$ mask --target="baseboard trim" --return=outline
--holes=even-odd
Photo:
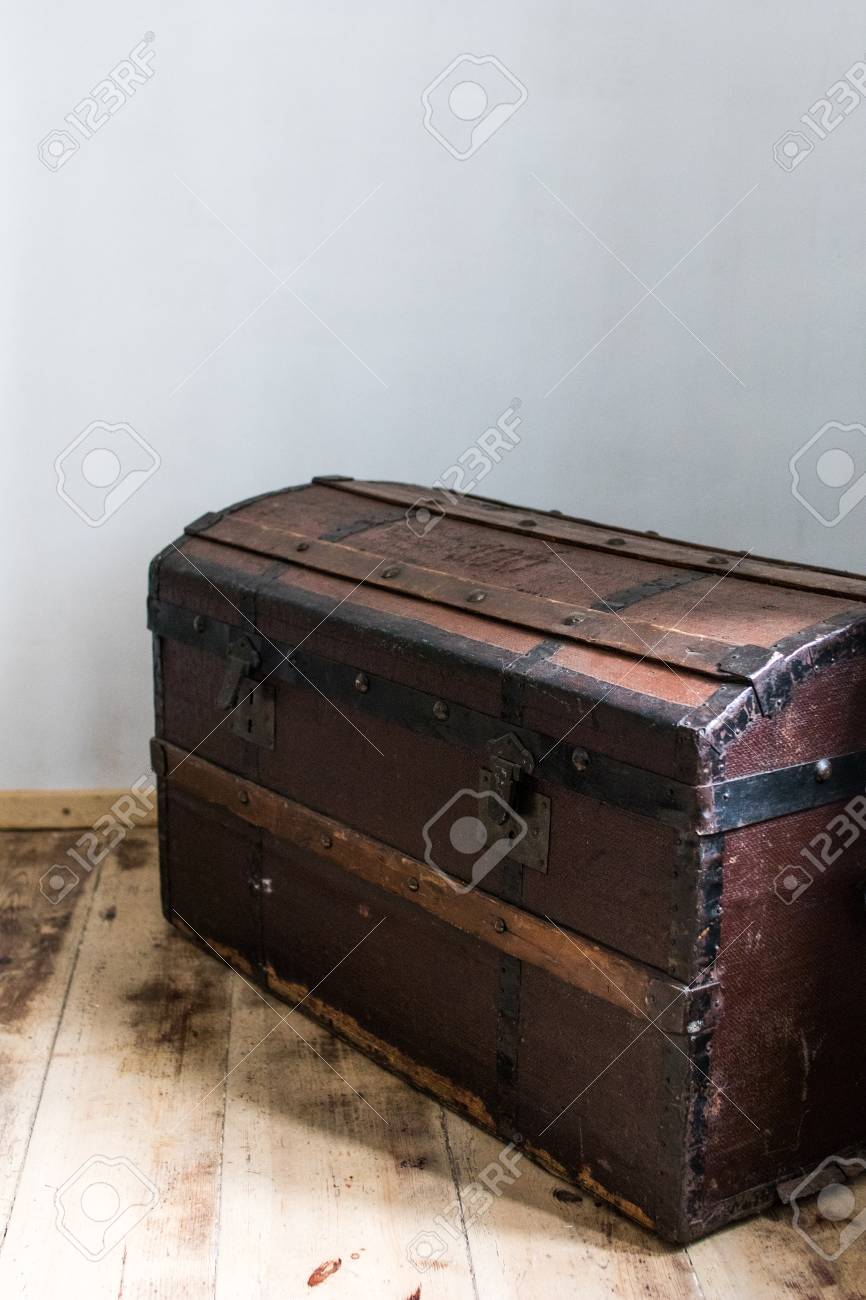
[[[123,796],[129,796],[129,789],[66,789],[56,790],[34,789],[0,790],[0,830],[82,829],[92,827],[97,820],[110,812],[113,804]],[[151,826],[156,824],[156,809],[149,813],[135,816],[136,826]]]

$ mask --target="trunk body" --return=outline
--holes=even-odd
[[[866,1008],[858,987],[866,929],[866,579],[736,555],[479,499],[391,484],[330,479],[258,498],[197,521],[152,563],[149,614],[154,640],[163,907],[169,920],[282,998],[302,1006],[390,1069],[672,1240],[685,1241],[772,1202],[778,1185],[861,1149],[859,1101],[866,1078]]]

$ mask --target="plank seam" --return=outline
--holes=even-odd
[[[96,868],[98,875],[87,908],[75,952],[71,963],[69,976],[64,990],[41,1081],[38,1095],[11,1198],[8,1213],[0,1239],[0,1254],[2,1252],[13,1216],[24,1170],[26,1166],[33,1135],[41,1107],[48,1075],[53,1059],[56,1044],[65,1015],[80,956],[90,924],[95,904],[102,882],[102,865]],[[116,856],[112,854],[108,862],[116,862]]]

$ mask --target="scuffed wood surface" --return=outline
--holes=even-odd
[[[0,1141],[0,1293],[5,1297],[141,1297],[294,1300],[313,1294],[321,1300],[547,1300],[550,1295],[718,1300],[820,1295],[825,1300],[866,1295],[866,1233],[836,1263],[823,1260],[792,1230],[789,1210],[781,1208],[682,1250],[665,1245],[586,1193],[572,1190],[526,1160],[509,1161],[498,1197],[486,1194],[478,1176],[502,1164],[502,1146],[389,1074],[303,1015],[249,985],[218,959],[185,942],[159,915],[154,833],[136,830],[88,881],[55,906],[39,893],[39,880],[75,838],[67,833],[6,834],[0,838]],[[102,1259],[90,1261],[58,1230],[55,1193],[94,1157],[129,1163],[100,1166],[103,1179],[130,1165],[152,1184],[158,1197]]]

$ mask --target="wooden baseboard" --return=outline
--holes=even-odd
[[[89,828],[101,817],[109,813],[116,800],[129,793],[128,789],[76,789],[46,790],[42,789],[0,790],[0,830],[77,829]],[[156,824],[156,808],[150,812],[135,817],[137,826],[151,826]]]

